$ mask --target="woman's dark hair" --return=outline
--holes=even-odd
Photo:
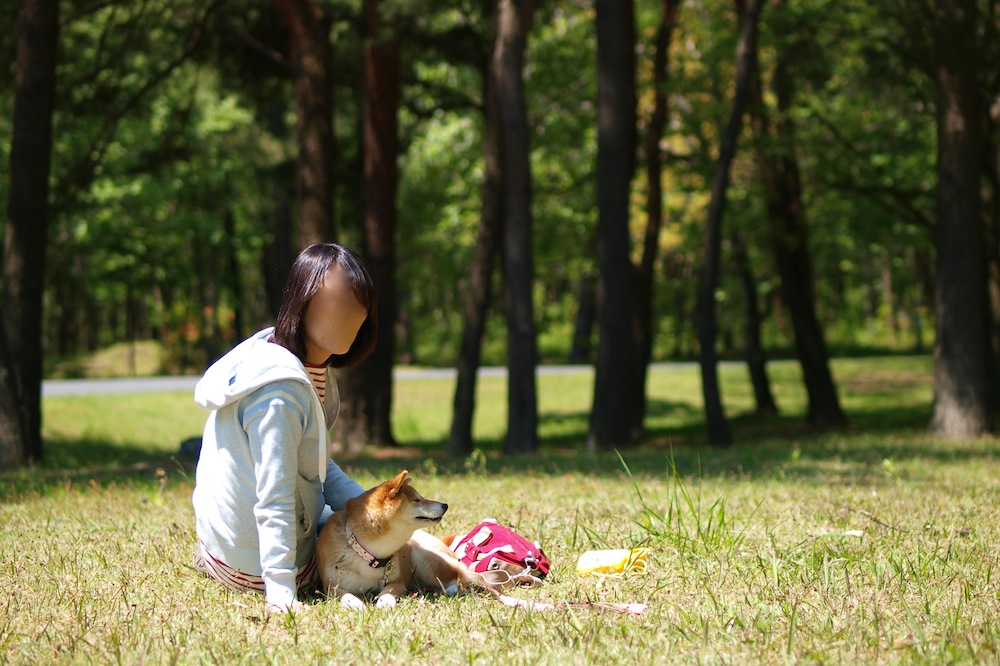
[[[377,342],[378,320],[378,295],[374,282],[364,261],[352,250],[336,243],[321,243],[306,247],[297,257],[290,271],[284,288],[282,304],[276,322],[272,338],[274,342],[287,348],[304,362],[306,358],[303,319],[308,302],[321,288],[325,274],[336,264],[342,267],[350,280],[358,302],[367,309],[368,314],[348,352],[342,355],[331,355],[324,364],[337,368],[356,366],[373,352]]]

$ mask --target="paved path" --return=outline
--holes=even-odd
[[[43,382],[42,393],[43,397],[52,397],[76,395],[151,392],[192,392],[199,377],[191,376],[103,379],[48,380]],[[394,380],[401,381],[420,379],[445,379],[454,377],[457,372],[454,368],[412,368],[402,367],[394,370]],[[592,372],[593,368],[589,365],[545,365],[538,368],[538,375],[581,373]],[[504,367],[484,367],[479,370],[479,377],[505,377],[508,370]],[[697,365],[693,363],[659,363],[651,365],[651,369],[689,368]]]
[[[42,390],[42,397],[51,397],[93,394],[111,394],[122,393],[192,391],[199,377],[175,376],[177,377],[159,377],[137,378],[53,380],[43,381]]]

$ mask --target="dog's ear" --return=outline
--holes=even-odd
[[[402,470],[398,475],[388,482],[388,493],[390,498],[395,497],[407,480],[408,470]]]

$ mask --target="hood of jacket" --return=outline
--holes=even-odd
[[[312,388],[312,384],[303,364],[291,351],[278,344],[267,342],[274,329],[270,327],[260,331],[239,344],[209,367],[195,387],[194,399],[197,404],[209,410],[218,410],[241,399],[266,384],[280,380],[293,379],[301,382]],[[320,426],[319,446],[319,475],[321,482],[326,480],[327,441],[325,424]],[[316,395],[316,408],[323,424],[323,408]]]
[[[197,404],[209,410],[217,410],[239,400],[264,385],[279,380],[294,379],[311,386],[311,382],[301,361],[288,349],[268,341],[274,329],[270,327],[260,331],[242,342],[210,366],[196,385],[194,399]]]

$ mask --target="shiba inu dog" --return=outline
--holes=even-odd
[[[420,529],[425,526],[439,523],[448,509],[448,504],[423,498],[412,485],[404,469],[396,476],[347,502],[345,509],[334,513],[319,535],[316,550],[317,563],[325,593],[340,600],[345,607],[361,610],[365,608],[365,597],[375,595],[375,607],[394,607],[398,597],[412,591],[435,590],[451,595],[472,588],[484,591],[505,605],[533,611],[542,611],[573,607],[597,608],[638,615],[645,611],[646,604],[599,602],[565,602],[553,603],[519,599],[500,593],[498,584],[469,569],[444,541]],[[450,544],[456,536],[445,537]]]
[[[470,587],[489,588],[480,575],[469,570],[443,541],[420,528],[440,522],[448,508],[448,504],[423,498],[412,485],[404,469],[396,476],[347,502],[345,509],[334,513],[321,532],[317,541],[316,556],[324,591],[346,607],[360,609],[365,608],[364,597],[375,594],[377,607],[395,606],[397,597],[417,590],[438,590],[450,595]]]

